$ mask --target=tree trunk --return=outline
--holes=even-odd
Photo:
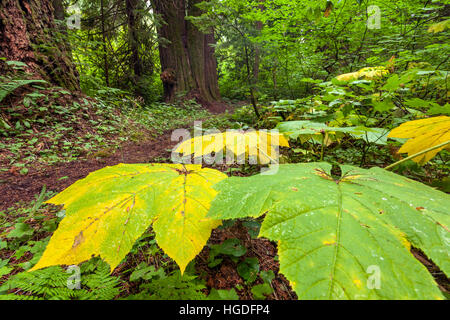
[[[130,53],[130,65],[132,66],[134,73],[133,79],[133,83],[136,88],[136,94],[141,95],[139,83],[141,78],[143,74],[143,68],[140,57],[139,52],[139,42],[137,24],[139,20],[138,13],[138,0],[126,0],[126,9],[128,24],[128,30]]]
[[[52,0],[52,4],[54,9],[54,19],[62,21],[66,20],[65,19],[65,9],[63,4],[63,0]]]
[[[64,42],[59,35],[61,35],[55,23],[55,12],[52,4],[52,0],[0,0],[0,56],[9,60],[22,61],[28,65],[27,71],[34,74],[37,77],[48,81],[53,84],[61,86],[72,91],[76,91],[80,90],[78,73],[70,55]]]
[[[104,64],[105,78],[105,82],[108,87],[110,86],[109,75],[108,53],[107,50],[107,41],[106,37],[105,24],[104,4],[104,0],[100,0],[100,8],[101,14],[100,18],[101,20],[102,38],[103,54]]]
[[[214,54],[214,49],[211,45],[215,44],[214,34],[212,29],[207,35],[203,33],[189,21],[185,19],[186,15],[193,16],[197,16],[201,15],[201,10],[194,5],[203,1],[199,0],[174,0],[170,1],[162,0],[152,0],[152,5],[155,12],[161,17],[162,21],[158,29],[158,34],[160,38],[160,57],[162,70],[161,77],[164,87],[164,94],[165,100],[169,102],[174,100],[178,95],[185,95],[189,97],[195,97],[201,103],[207,103],[220,100],[220,95],[218,87],[217,64]]]

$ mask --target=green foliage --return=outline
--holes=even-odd
[[[288,122],[283,122],[277,125],[277,130],[295,140],[300,137],[302,141],[306,141],[310,139],[314,141],[321,142],[324,135],[326,140],[338,140],[344,136],[344,134],[348,134],[357,139],[362,139],[369,143],[386,144],[388,131],[384,129],[380,128],[350,127],[330,127],[322,123],[317,123],[309,121],[292,121]]]
[[[234,288],[233,288],[229,290],[222,290],[212,289],[209,295],[208,296],[208,300],[239,300],[239,298]]]
[[[78,4],[81,10],[82,25],[80,30],[76,29],[70,30],[66,36],[71,44],[74,59],[80,72],[80,81],[82,90],[93,97],[100,91],[109,91],[110,87],[122,89],[134,93],[142,98],[147,103],[158,101],[162,95],[162,88],[161,81],[156,71],[158,66],[158,57],[156,33],[156,19],[148,8],[148,2],[141,0],[133,1],[136,5],[133,12],[134,16],[133,26],[131,30],[128,21],[126,2],[122,1],[105,0],[101,1],[79,1]],[[133,46],[138,49],[136,53],[132,51]],[[136,73],[136,62],[140,72]],[[137,62],[132,54],[138,55]]]
[[[140,292],[137,294],[128,296],[126,300],[205,300],[206,298],[202,291],[205,287],[203,283],[196,278],[198,277],[185,274],[182,276],[179,270],[170,275],[160,274],[154,276],[150,282],[142,284],[139,288]]]
[[[34,231],[28,224],[24,223],[16,223],[14,226],[14,230],[9,233],[8,236],[10,238],[22,238],[24,237],[33,235]]]
[[[197,23],[205,27],[214,26],[218,34],[222,35],[216,49],[219,59],[219,79],[223,95],[236,99],[242,99],[247,96],[250,87],[255,88],[261,101],[268,97],[277,100],[281,97],[288,97],[292,100],[312,93],[312,82],[302,81],[306,78],[330,80],[335,74],[355,71],[369,65],[378,65],[396,55],[399,70],[404,70],[409,64],[426,62],[432,71],[440,68],[448,71],[448,59],[438,53],[448,52],[449,46],[445,40],[448,36],[445,4],[441,2],[399,1],[378,1],[362,2],[358,5],[342,1],[329,1],[323,0],[303,3],[291,0],[278,0],[267,2],[231,0],[214,0],[202,5],[206,12],[201,18],[196,19]],[[380,29],[369,29],[367,24],[369,16],[368,5],[377,5],[381,10]],[[428,27],[441,33],[428,33]],[[249,83],[247,69],[250,68],[250,77],[253,83]],[[254,67],[259,69],[257,80]],[[431,89],[428,94],[434,94]]]
[[[260,270],[259,263],[258,259],[255,257],[250,257],[252,258],[247,258],[238,265],[237,268],[238,274],[248,283],[253,283],[256,279]]]
[[[260,277],[263,281],[263,283],[262,284],[258,284],[252,287],[251,291],[255,300],[264,300],[268,297],[267,296],[273,293],[273,289],[271,284],[273,279],[275,278],[275,276],[272,270],[268,271],[261,271],[260,273]]]
[[[208,267],[213,268],[217,266],[222,263],[223,259],[221,258],[217,258],[218,256],[223,255],[229,256],[234,262],[237,262],[239,257],[243,256],[248,250],[240,243],[239,239],[233,238],[231,239],[226,239],[223,243],[210,246],[210,249],[208,263]]]
[[[155,278],[163,278],[165,277],[165,273],[163,269],[160,269],[156,270],[155,266],[149,266],[144,262],[140,264],[136,267],[136,268],[131,274],[129,280],[132,282],[139,280],[143,280],[146,281],[151,280]]]
[[[137,109],[136,108],[128,110],[129,119],[142,125],[143,127],[151,129],[155,135],[159,135],[169,130],[176,129],[198,120],[202,120],[210,117],[210,113],[203,108],[194,101],[190,100],[179,104],[153,103],[149,105],[145,105]]]
[[[117,145],[117,139],[107,139],[113,135],[118,135],[122,119],[118,106],[124,104],[119,100],[125,97],[123,92],[108,92],[109,99],[101,100],[95,100],[78,95],[74,95],[65,89],[49,85],[45,81],[29,79],[29,75],[22,71],[9,71],[6,76],[0,79],[1,87],[8,90],[0,90],[3,99],[0,103],[2,107],[0,113],[0,133],[3,137],[0,143],[0,149],[7,151],[4,155],[10,166],[18,168],[21,174],[28,174],[28,166],[39,162],[52,163],[64,160],[72,160],[80,156],[88,154],[91,150],[112,145]],[[14,89],[20,86],[23,93],[16,95]],[[41,82],[45,86],[38,86]],[[116,103],[111,103],[112,99]]]
[[[265,300],[267,295],[271,294],[274,291],[268,283],[264,283],[262,284],[257,285],[253,287],[252,287],[251,291],[255,300]]]

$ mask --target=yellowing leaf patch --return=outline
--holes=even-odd
[[[146,164],[137,164],[129,165],[121,164],[117,166],[105,168],[90,174],[87,178],[80,180],[47,202],[65,207],[66,215],[53,235],[40,261],[30,271],[54,265],[74,265],[88,260],[94,256],[99,256],[109,263],[113,271],[131,249],[136,240],[153,224],[157,242],[167,255],[175,260],[183,273],[188,264],[203,248],[210,236],[212,230],[221,224],[220,220],[205,218],[212,200],[216,195],[213,185],[226,178],[225,174],[212,169],[203,169],[198,165]]]
[[[251,157],[256,158],[259,164],[267,164],[272,162],[277,154],[275,148],[280,146],[285,147],[289,147],[288,140],[282,135],[274,132],[256,131],[243,132],[235,130],[222,133],[206,135],[194,138],[186,141],[180,144],[175,151],[184,155],[184,156],[193,154],[195,158],[222,152],[225,149],[239,158],[245,159]]]
[[[407,122],[392,131],[391,132],[388,137],[401,138],[409,138],[409,140],[405,143],[399,151],[399,153],[408,153],[409,156],[419,153],[424,150],[437,146],[450,140],[450,117],[444,116],[430,118]],[[450,146],[448,145],[436,149],[426,153],[413,159],[416,163],[424,164],[430,160],[439,152],[445,148],[450,151]]]
[[[334,6],[332,2],[331,1],[327,1],[326,8],[324,13],[324,17],[328,18],[333,10]]]
[[[344,74],[337,76],[336,79],[340,81],[346,81],[357,80],[361,78],[366,80],[370,80],[383,77],[385,75],[389,74],[389,70],[387,68],[383,67],[368,67],[360,70],[356,72]]]
[[[450,28],[450,19],[437,23],[432,25],[431,25],[428,30],[429,33],[437,33],[442,32],[449,28]]]

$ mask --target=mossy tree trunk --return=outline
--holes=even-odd
[[[55,11],[52,0],[0,0],[0,56],[9,60],[22,61],[28,65],[27,71],[34,74],[37,77],[48,81],[53,84],[58,85],[67,89],[74,91],[80,90],[78,73],[71,57],[69,48],[64,40],[64,37],[55,23]],[[58,8],[57,14],[61,15],[60,8]]]
[[[153,10],[161,17],[162,21],[158,29],[158,34],[160,38],[160,56],[162,72],[161,76],[164,86],[165,100],[170,102],[180,95],[196,98],[201,103],[207,103],[220,100],[220,95],[218,87],[217,64],[214,54],[214,49],[211,45],[215,44],[213,30],[206,34],[202,32],[189,21],[185,19],[186,15],[191,16],[199,16],[203,12],[195,5],[203,0],[152,0]]]

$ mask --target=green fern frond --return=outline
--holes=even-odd
[[[120,279],[110,275],[109,266],[102,261],[97,261],[94,259],[82,265],[80,278],[81,282],[81,289],[69,289],[68,284],[69,278],[71,274],[66,272],[63,268],[57,266],[39,270],[32,272],[23,272],[12,277],[6,284],[8,289],[8,294],[0,295],[0,300],[110,300],[120,294]]]

